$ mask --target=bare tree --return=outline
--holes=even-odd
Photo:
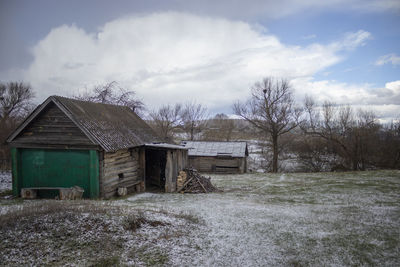
[[[367,166],[374,165],[377,160],[373,157],[378,153],[379,147],[375,144],[379,143],[379,132],[381,127],[377,122],[376,115],[371,111],[360,110],[356,112],[349,106],[339,106],[334,103],[325,101],[320,112],[316,111],[316,104],[311,98],[307,97],[305,101],[305,106],[308,115],[308,119],[307,123],[303,124],[302,128],[306,134],[326,140],[335,153],[342,159],[342,162],[337,162],[337,165],[344,166],[340,169],[364,170]],[[320,119],[320,113],[323,115]]]
[[[32,99],[34,98],[34,94],[30,85],[19,82],[10,82],[6,84],[0,83],[0,119],[1,123],[11,117],[15,118],[25,116],[32,108]]]
[[[218,114],[216,114],[213,119],[210,120],[207,126],[205,133],[204,139],[208,140],[217,141],[230,141],[232,138],[233,132],[235,128],[235,124],[234,120],[229,118],[226,114],[222,113]]]
[[[207,110],[207,109],[200,104],[196,104],[195,102],[189,102],[184,105],[184,107],[181,112],[182,124],[182,128],[187,135],[190,140],[194,140],[196,136],[197,135],[203,131],[206,126]]]
[[[119,86],[117,82],[113,81],[103,85],[95,86],[91,91],[75,96],[76,99],[100,103],[126,106],[132,109],[133,111],[138,112],[142,111],[144,109],[144,105],[142,101],[138,100],[135,96],[135,91],[129,91]]]
[[[162,138],[166,141],[172,141],[174,138],[174,131],[181,123],[181,116],[182,106],[179,104],[175,104],[175,106],[169,105],[165,105],[158,109],[159,110],[154,110],[149,113],[149,117],[153,120],[150,122],[155,130],[159,135]]]
[[[32,99],[34,98],[34,93],[30,85],[20,82],[10,82],[6,84],[0,82],[0,152],[0,159],[8,159],[10,155],[7,147],[4,142],[7,137],[14,129],[21,120],[27,116],[29,112],[33,109]]]
[[[384,126],[382,131],[379,136],[381,141],[378,145],[381,149],[380,148],[380,153],[377,154],[377,158],[379,163],[379,166],[383,168],[393,168],[400,169],[400,116],[398,116],[396,120]]]
[[[252,97],[245,103],[238,102],[234,104],[233,109],[235,113],[249,122],[264,133],[269,138],[272,143],[273,156],[272,163],[272,172],[278,172],[279,137],[286,133],[287,133],[299,125],[299,119],[302,113],[301,109],[295,107],[291,89],[289,81],[286,79],[276,79],[268,77],[259,82],[255,83],[252,89]]]

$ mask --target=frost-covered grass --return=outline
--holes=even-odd
[[[389,171],[357,172],[340,173],[212,175],[212,182],[225,190],[221,193],[203,194],[163,194],[145,193],[111,201],[23,201],[9,200],[0,202],[1,233],[0,263],[20,265],[38,264],[59,265],[121,264],[143,266],[159,265],[174,266],[299,266],[303,265],[324,266],[364,265],[383,266],[400,266],[400,170]]]
[[[134,209],[125,205],[115,205],[114,201],[69,201],[40,200],[20,202],[5,206],[1,206],[3,212],[0,217],[0,266],[25,266],[29,265],[40,266],[115,266],[121,264],[139,266],[161,265],[169,262],[169,256],[162,248],[176,247],[176,242],[189,234],[193,222],[179,214],[174,214],[161,210],[156,211],[140,209]],[[199,227],[193,224],[193,228]]]
[[[308,174],[271,174],[213,175],[213,182],[218,186],[224,188],[225,192],[204,195],[156,194],[148,194],[125,200],[135,207],[147,207],[153,209],[162,209],[176,212],[187,212],[195,214],[206,222],[207,232],[200,228],[192,232],[192,239],[196,240],[200,247],[196,255],[190,258],[178,257],[173,259],[174,264],[234,266],[243,265],[247,266],[306,265],[356,265],[399,266],[400,260],[400,171],[378,171],[372,172],[328,173]]]
[[[0,192],[9,191],[11,190],[12,186],[11,176],[11,172],[9,171],[0,170]]]

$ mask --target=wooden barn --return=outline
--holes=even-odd
[[[91,198],[103,197],[108,198],[117,194],[118,188],[127,188],[128,193],[147,189],[171,192],[176,191],[176,180],[179,171],[186,167],[188,162],[187,149],[181,146],[162,143],[157,135],[143,120],[127,107],[82,101],[58,96],[51,96],[35,109],[28,117],[9,137],[6,141],[11,145],[12,159],[13,195],[18,196],[23,188],[32,188],[40,196],[54,196],[60,188],[78,186],[84,189],[84,197]]]
[[[247,172],[247,162],[248,150],[246,142],[220,142],[198,141],[183,141],[181,144],[188,148],[189,161],[189,165],[201,172],[218,173],[243,173]]]

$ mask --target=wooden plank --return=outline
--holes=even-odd
[[[61,142],[58,140],[47,140],[47,142],[46,143],[46,139],[33,139],[25,138],[27,139],[23,139],[18,142],[11,144],[14,146],[18,146],[19,144],[20,148],[22,144],[26,144],[27,146],[34,147],[40,145],[45,145],[52,146],[52,145],[61,147],[65,147],[67,146],[72,148],[74,146],[79,146],[84,147],[82,146],[91,147],[98,147],[97,145],[88,143],[84,141],[70,140],[63,140],[65,141]]]
[[[103,184],[104,189],[106,192],[108,188],[112,188],[123,187],[124,184],[128,184],[132,183],[136,181],[142,181],[136,178],[138,177],[136,176],[134,177],[133,177],[129,180],[124,181],[124,180],[121,181],[118,179],[119,178],[108,181]]]
[[[115,190],[119,187],[130,187],[137,184],[141,182],[141,180],[130,180],[128,181],[120,182],[116,184],[109,184],[105,185],[105,192],[113,190]]]
[[[137,166],[138,168],[139,162],[131,158],[127,158],[127,160],[121,161],[117,161],[113,163],[109,163],[105,162],[105,165],[107,169],[110,169],[123,168],[127,166]]]
[[[138,170],[135,168],[126,168],[128,169],[121,170],[117,170],[114,172],[109,172],[105,171],[104,175],[104,179],[107,180],[108,178],[117,177],[119,173],[123,173],[123,174],[125,178],[132,173],[138,173]],[[123,179],[122,177],[121,179]]]
[[[128,174],[129,175],[134,172],[137,173],[138,173],[138,169],[136,168],[130,168],[123,171],[107,172],[105,170],[104,175],[105,181],[107,178],[118,177],[119,172],[120,173],[123,173],[125,178]]]
[[[172,177],[173,173],[172,158],[172,153],[169,151],[168,150],[166,154],[166,158],[165,177],[166,178],[165,185],[165,192],[172,192],[176,190],[174,189],[173,188],[173,184]]]
[[[104,169],[103,184],[102,186],[104,191],[103,195],[106,197],[110,197],[115,195],[118,187],[125,187],[129,188],[134,187],[134,185],[142,181],[139,171],[139,160],[134,158],[138,158],[138,151],[121,150],[113,153],[104,153]],[[123,172],[124,178],[119,178],[118,174]]]
[[[129,154],[125,155],[121,155],[117,157],[106,157],[105,159],[105,163],[108,164],[112,164],[119,161],[126,161],[133,160],[133,156],[132,158]]]
[[[93,144],[92,145],[82,144],[75,144],[71,145],[67,144],[54,144],[42,143],[44,144],[36,143],[34,144],[30,143],[26,143],[20,142],[22,143],[17,142],[13,142],[11,147],[24,148],[34,148],[53,149],[63,149],[82,150],[89,150],[91,149],[100,150],[102,149],[98,146]]]
[[[138,173],[134,171],[135,172],[129,172],[124,178],[120,178],[117,176],[110,176],[104,177],[103,183],[104,186],[107,185],[114,183],[118,183],[130,180],[139,180],[138,176],[139,177]]]
[[[53,127],[47,127],[37,126],[28,128],[28,130],[27,131],[39,133],[66,133],[75,134],[81,136],[85,136],[82,131],[75,127],[67,127],[56,125],[51,126]]]
[[[38,144],[47,144],[52,145],[56,144],[69,145],[93,145],[89,138],[73,123],[71,119],[65,114],[54,104],[49,104],[37,117],[33,119],[21,133],[15,138],[15,142],[20,142]]]
[[[104,182],[104,152],[102,151],[100,152],[99,153],[99,187],[100,197],[104,197],[104,186],[103,188]]]
[[[87,142],[90,141],[86,136],[80,135],[72,135],[64,134],[61,132],[57,133],[32,133],[31,135],[25,136],[21,136],[21,138],[28,138],[45,139],[62,142],[63,140],[67,140],[69,141],[74,140],[79,141],[83,141]]]
[[[143,181],[139,180],[135,180],[137,181],[131,180],[133,181],[129,181],[122,183],[111,185],[105,186],[104,189],[104,193],[105,197],[108,197],[113,196],[116,194],[118,186],[119,187],[127,187],[128,189],[133,187],[136,185],[141,183]]]
[[[140,175],[143,181],[145,181],[146,171],[146,167],[145,169],[146,164],[145,159],[145,149],[143,148],[141,148],[139,152],[139,167]]]
[[[71,121],[65,122],[61,122],[53,123],[41,120],[34,123],[35,128],[36,127],[44,127],[42,128],[55,127],[72,128],[76,128],[80,129]]]
[[[137,164],[128,163],[124,165],[121,165],[121,167],[117,166],[113,166],[113,168],[111,168],[108,166],[105,167],[105,171],[104,172],[105,176],[107,176],[111,174],[115,174],[128,172],[131,170],[138,170],[139,168]]]
[[[119,159],[114,161],[110,161],[105,159],[104,162],[105,162],[105,166],[108,168],[120,167],[126,164],[138,165],[139,164],[138,160],[135,159],[131,157],[122,157],[124,158],[119,158]]]
[[[105,154],[105,158],[114,157],[118,156],[122,154],[126,154],[130,153],[128,149],[122,149],[124,150],[119,150],[115,152],[107,153]]]
[[[128,157],[130,157],[130,153],[128,152],[124,152],[122,153],[114,154],[106,153],[105,157],[105,161],[110,162],[112,162],[121,158]]]

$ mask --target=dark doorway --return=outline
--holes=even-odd
[[[146,149],[145,153],[146,171],[145,169],[146,179],[145,177],[146,185],[146,191],[160,191],[165,192],[165,178],[166,156],[166,151],[160,150],[150,149]]]

